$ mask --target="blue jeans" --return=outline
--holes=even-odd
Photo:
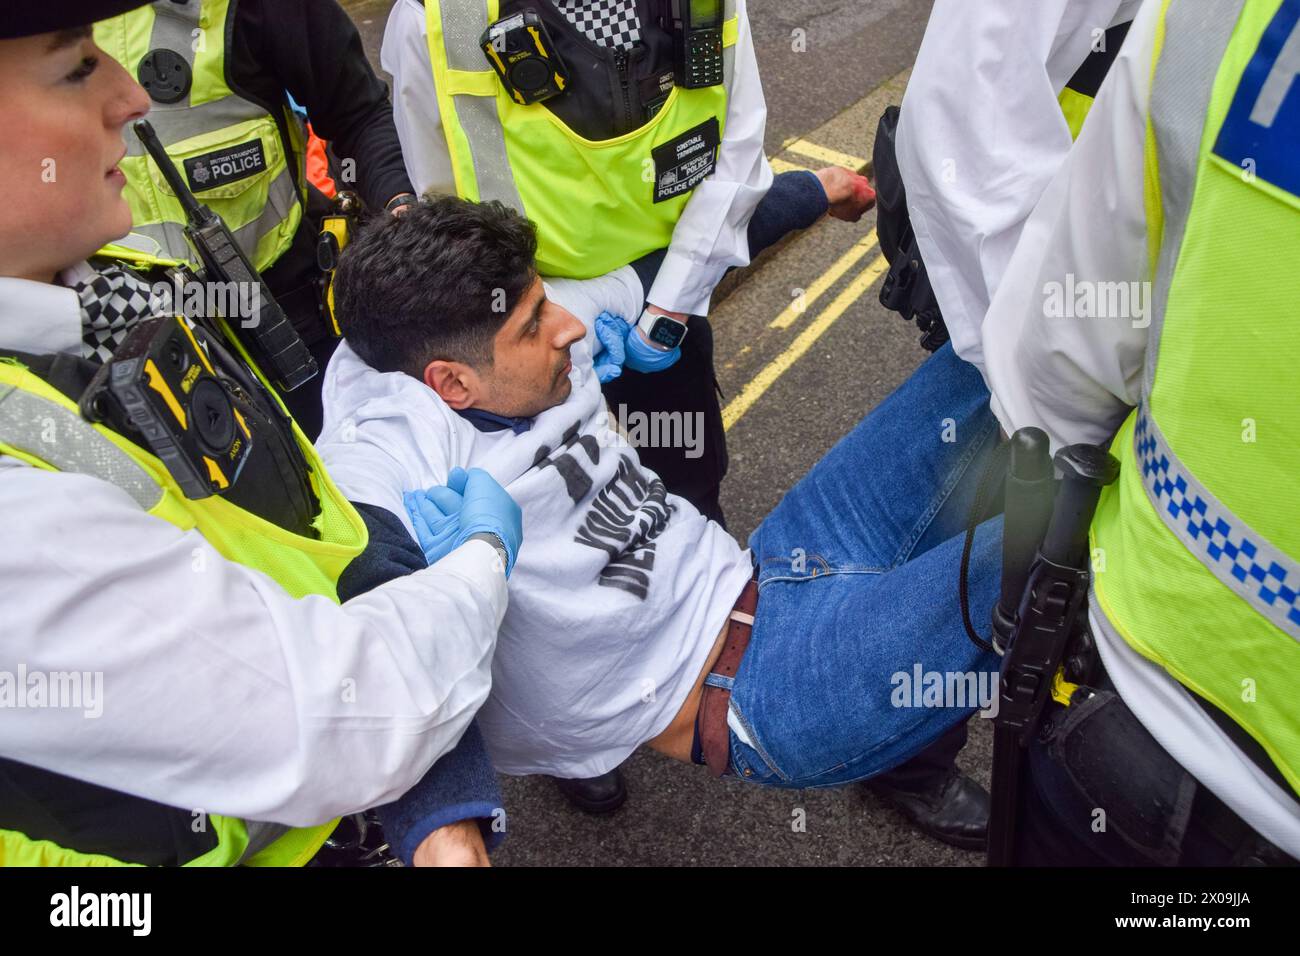
[[[998,658],[973,646],[962,627],[957,585],[964,531],[986,461],[997,443],[998,430],[980,374],[945,346],[842,440],[790,491],[750,538],[761,587],[753,633],[734,680],[731,704],[754,746],[730,732],[732,771],[743,779],[777,788],[834,787],[873,776],[907,761],[970,716],[996,689]],[[1001,517],[981,523],[975,537],[970,570],[971,614],[978,630],[985,633],[999,584]],[[923,695],[934,679],[934,671],[947,694]]]

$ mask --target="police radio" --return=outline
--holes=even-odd
[[[723,0],[672,0],[677,27],[674,32],[675,52],[675,79],[677,85],[686,88],[701,88],[724,84],[723,65]]]
[[[528,105],[546,100],[563,93],[568,86],[569,74],[537,13],[528,9],[490,24],[479,40],[481,48],[512,99],[522,105]]]
[[[183,208],[187,221],[183,232],[202,263],[199,281],[221,284],[240,290],[240,296],[257,314],[246,317],[240,324],[249,333],[245,341],[253,358],[264,373],[283,391],[291,391],[318,374],[317,363],[303,340],[278,305],[260,276],[220,216],[196,200],[188,188],[147,120],[139,120],[133,124],[134,131]]]

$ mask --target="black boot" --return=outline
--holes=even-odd
[[[923,790],[904,790],[893,787],[886,781],[873,780],[866,783],[869,789],[899,811],[921,831],[947,844],[969,850],[982,850],[986,848],[990,795],[976,781],[954,769],[950,774],[937,778]]]
[[[612,813],[621,807],[627,798],[626,786],[620,767],[594,778],[570,779],[552,777],[559,790],[569,801],[572,805],[587,813],[595,815],[603,815]]]
[[[980,850],[986,846],[990,798],[982,786],[956,769],[955,758],[967,741],[967,721],[961,721],[908,761],[874,777],[866,783],[867,788],[890,804],[923,832],[943,842],[963,849]]]

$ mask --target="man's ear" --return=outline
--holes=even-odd
[[[423,379],[424,383],[438,394],[448,406],[455,410],[462,410],[471,406],[481,397],[482,383],[473,369],[463,363],[441,360],[433,360],[425,367]]]

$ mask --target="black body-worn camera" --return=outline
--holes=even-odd
[[[525,10],[491,24],[480,38],[480,44],[488,60],[513,99],[524,106],[543,101],[565,92],[569,79],[568,72],[537,13],[531,10]]]
[[[190,499],[202,499],[225,491],[235,484],[252,448],[252,433],[206,355],[182,317],[155,317],[138,323],[112,357],[96,373],[79,402],[83,416],[92,421],[103,421],[124,435],[140,434]]]

